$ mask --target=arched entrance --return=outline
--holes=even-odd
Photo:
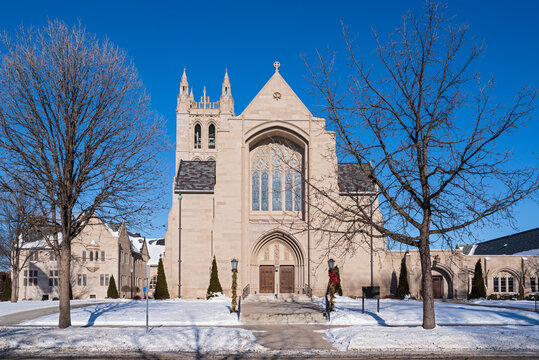
[[[437,264],[432,267],[433,289],[433,294],[435,298],[445,298],[452,299],[454,296],[454,290],[453,281],[454,273],[450,268],[445,265],[441,264]]]
[[[303,287],[304,281],[305,258],[303,249],[297,240],[290,235],[280,230],[274,230],[262,236],[255,244],[251,251],[250,268],[250,278],[252,286],[252,290],[256,293],[264,294],[291,293],[299,293]]]

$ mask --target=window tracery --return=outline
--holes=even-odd
[[[279,141],[269,142],[258,146],[252,151],[251,160],[251,187],[252,211],[302,211],[302,194],[303,190],[302,181],[303,161],[301,151],[295,145],[283,140]]]

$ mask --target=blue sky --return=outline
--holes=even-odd
[[[105,36],[128,52],[139,70],[141,79],[152,96],[152,105],[167,121],[167,131],[172,143],[175,139],[175,103],[182,71],[186,66],[189,83],[194,89],[196,99],[200,97],[204,84],[213,102],[219,98],[225,67],[229,70],[236,114],[240,114],[273,73],[273,61],[280,61],[282,74],[298,95],[311,110],[315,109],[315,98],[309,95],[308,83],[303,79],[306,72],[300,54],[312,57],[315,48],[325,50],[329,47],[343,57],[341,19],[358,37],[358,45],[368,53],[374,48],[371,27],[384,36],[400,24],[402,14],[410,9],[419,12],[424,1],[269,1],[265,2],[251,1],[240,2],[228,1],[31,1],[4,1],[0,15],[0,29],[11,32],[20,24],[42,26],[48,18],[57,18],[71,24],[80,20],[87,29],[101,38]],[[539,23],[535,20],[539,11],[539,1],[523,1],[512,3],[505,1],[470,1],[456,0],[449,3],[448,12],[455,15],[456,23],[470,23],[470,34],[479,41],[485,41],[487,48],[479,67],[484,76],[495,75],[497,80],[496,96],[502,102],[508,101],[514,92],[524,84],[539,86]],[[537,202],[525,201],[515,209],[516,229],[504,223],[499,228],[478,229],[478,239],[485,240],[539,226]],[[538,153],[537,139],[539,125],[536,117],[527,129],[513,136],[508,145],[514,148],[516,158],[523,164],[531,165],[538,160],[529,154],[534,150]],[[168,210],[164,210],[155,217],[157,228],[146,235],[164,237]],[[167,189],[171,189],[174,155],[171,149],[165,156],[170,165],[168,182],[162,185]]]

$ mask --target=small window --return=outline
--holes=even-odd
[[[100,277],[100,286],[108,286],[109,284],[109,274],[101,274]]]
[[[50,251],[49,256],[49,260],[51,261],[55,261],[55,255],[54,251]]]
[[[93,261],[93,255],[94,255],[92,251],[90,251],[89,254],[89,260],[92,261]]]
[[[103,251],[101,251],[101,261],[105,261],[105,252]]]
[[[86,282],[87,278],[86,274],[83,274],[83,286],[86,286],[87,284],[87,280]]]
[[[506,292],[506,279],[507,278],[503,277],[501,279],[501,292]]]
[[[99,255],[98,251],[95,251],[95,261],[98,261],[99,259]]]
[[[49,273],[49,287],[56,286],[58,286],[59,285],[58,270],[50,270]]]
[[[155,290],[157,280],[157,276],[155,275],[151,277],[149,285],[149,288],[153,290],[154,288]]]
[[[194,135],[194,148],[197,149],[201,149],[201,128],[200,124],[196,124],[195,126]]]
[[[36,270],[24,270],[24,286],[37,286],[38,284],[38,271]]]
[[[86,251],[83,251],[82,254],[82,261],[86,261]]]
[[[530,277],[530,284],[531,292],[536,292],[536,278],[534,277]]]
[[[30,253],[29,260],[30,261],[37,262],[38,260],[38,251],[33,251]]]
[[[514,279],[513,277],[509,277],[508,280],[508,292],[514,292]]]
[[[215,125],[211,124],[210,125],[208,130],[209,132],[208,143],[208,147],[211,149],[215,149],[216,140],[215,131]]]
[[[493,291],[495,292],[499,292],[499,279],[500,278],[496,277],[494,278],[493,279],[493,289],[494,287]]]
[[[89,298],[90,296],[90,299],[95,299],[96,297],[96,295],[94,294],[90,294]]]

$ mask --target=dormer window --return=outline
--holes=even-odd
[[[215,149],[215,125],[211,124],[210,123],[209,130],[208,145],[209,149]]]
[[[194,148],[197,149],[201,149],[201,128],[200,124],[196,124],[195,126],[194,135]]]

